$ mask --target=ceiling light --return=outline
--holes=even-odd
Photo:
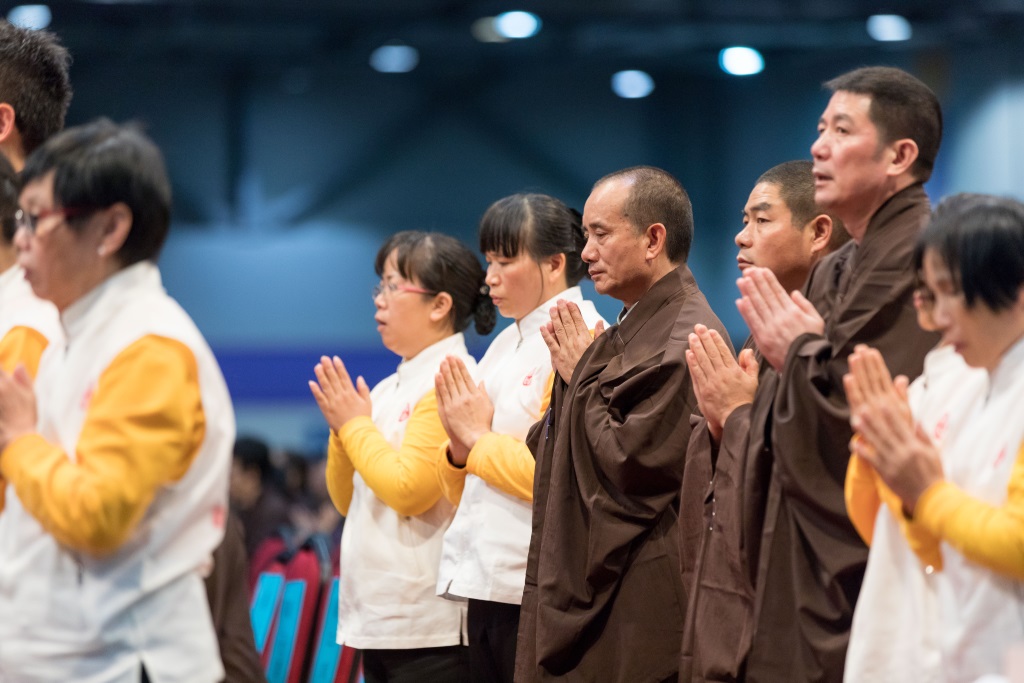
[[[723,49],[719,54],[719,64],[721,69],[731,75],[740,76],[753,75],[761,72],[764,67],[764,60],[759,51],[749,47],[736,46]]]
[[[40,30],[49,26],[52,19],[52,14],[50,8],[46,5],[40,5],[21,5],[13,7],[7,14],[7,18],[10,23],[25,29],[34,30]]]
[[[494,28],[500,36],[511,39],[520,39],[532,37],[538,33],[542,23],[539,17],[531,13],[523,11],[510,11],[497,15],[494,20]]]
[[[495,25],[496,21],[495,17],[488,16],[478,19],[473,23],[470,30],[475,39],[480,42],[489,43],[501,43],[508,42],[509,39],[498,33]]]
[[[867,19],[867,32],[874,40],[882,42],[903,41],[910,40],[912,33],[912,29],[908,20],[901,15],[873,15]]]
[[[630,99],[644,98],[654,90],[654,82],[651,76],[644,71],[636,70],[625,70],[616,73],[612,76],[611,83],[613,91],[620,97]]]
[[[419,61],[419,52],[413,47],[401,44],[389,44],[377,48],[370,55],[370,66],[378,72],[387,73],[406,73],[415,69]]]

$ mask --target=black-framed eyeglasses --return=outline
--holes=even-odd
[[[409,285],[402,285],[392,282],[384,282],[382,281],[372,288],[372,298],[375,300],[378,296],[382,296],[386,300],[390,300],[397,292],[405,292],[429,295],[436,295],[437,292]]]
[[[60,216],[65,219],[69,219],[86,215],[96,211],[96,207],[61,207],[50,209],[44,209],[34,215],[20,209],[15,212],[15,225],[17,230],[24,229],[30,234],[35,236],[39,221],[51,216]]]

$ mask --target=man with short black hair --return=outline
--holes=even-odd
[[[676,179],[661,169],[636,166],[604,177],[595,184],[582,215],[588,241],[582,253],[598,293],[611,295],[625,305],[618,324],[604,331],[598,325],[593,341],[576,306],[560,300],[552,312],[552,322],[541,331],[550,349],[556,376],[549,409],[526,439],[537,460],[534,496],[534,520],[521,615],[516,664],[516,681],[573,680],[623,681],[676,681],[684,606],[676,540],[678,494],[690,427],[687,417],[697,408],[685,359],[687,332],[699,323],[726,333],[685,265],[694,228],[688,195]]]
[[[865,570],[867,550],[847,516],[843,487],[849,455],[849,407],[841,382],[856,344],[867,344],[880,350],[893,373],[916,377],[921,371],[925,354],[937,343],[937,336],[919,329],[911,299],[916,280],[912,254],[916,238],[930,216],[928,198],[921,184],[929,178],[941,138],[942,122],[939,101],[925,84],[904,71],[888,67],[867,67],[842,75],[824,85],[833,93],[818,123],[818,137],[811,147],[816,202],[842,220],[853,240],[817,265],[802,292],[787,293],[769,270],[748,268],[739,284],[742,298],[737,304],[762,355],[778,371],[778,384],[765,443],[771,450],[771,478],[756,570],[755,623],[746,672],[747,681],[841,681],[853,612]]]
[[[688,601],[680,666],[681,681],[741,680],[751,641],[757,565],[765,503],[771,484],[771,454],[762,437],[770,417],[777,381],[775,370],[760,356],[752,339],[747,340],[737,362],[725,349],[717,333],[699,326],[691,335],[687,358],[703,418],[695,420],[688,448],[680,502],[680,554]],[[773,167],[759,177],[743,210],[743,228],[735,237],[740,272],[756,267],[769,269],[788,292],[802,287],[814,264],[850,239],[841,222],[817,206],[814,200],[814,180],[811,161],[790,161]]]

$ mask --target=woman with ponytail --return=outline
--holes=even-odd
[[[481,335],[492,331],[495,321],[494,306],[484,294],[484,273],[471,249],[443,234],[408,231],[396,234],[381,247],[374,266],[381,282],[374,288],[375,318],[384,346],[402,358],[396,372],[370,390],[361,376],[354,383],[339,357],[323,357],[315,369],[316,380],[308,383],[331,430],[326,477],[331,500],[346,519],[342,536],[338,642],[362,650],[366,682],[413,681],[461,682],[468,680],[464,629],[465,607],[435,595],[442,538],[452,518],[452,506],[443,496],[436,474],[436,453],[447,437],[439,419],[434,389],[434,376],[444,358],[457,358],[467,369],[475,368],[461,332],[472,322]]]
[[[480,247],[488,262],[487,281],[490,297],[502,315],[515,321],[496,337],[478,366],[479,385],[474,381],[466,364],[451,356],[442,363],[436,382],[439,412],[450,442],[438,451],[437,472],[445,497],[458,508],[454,520],[445,535],[437,593],[458,601],[468,600],[469,653],[471,680],[512,681],[518,625],[531,532],[534,458],[523,441],[529,430],[549,406],[553,375],[549,351],[539,329],[551,320],[550,311],[559,301],[574,302],[591,330],[602,320],[591,302],[585,300],[577,284],[587,272],[580,253],[585,243],[579,214],[551,196],[536,194],[515,194],[493,203],[480,222]]]

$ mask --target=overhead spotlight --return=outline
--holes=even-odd
[[[7,14],[7,18],[10,23],[25,29],[34,30],[40,30],[49,26],[52,19],[52,14],[50,8],[46,5],[20,5],[12,8]]]
[[[372,68],[381,73],[406,73],[415,69],[419,61],[419,52],[413,47],[402,44],[389,44],[378,47],[371,53],[369,62]]]
[[[874,15],[868,18],[866,26],[868,34],[876,41],[884,42],[905,41],[910,39],[912,35],[912,27],[907,19],[899,15],[887,14],[889,15]]]
[[[730,75],[741,76],[753,75],[761,72],[764,68],[764,60],[760,52],[753,48],[742,46],[733,46],[721,50],[719,54],[719,64],[721,69]]]
[[[615,94],[622,98],[634,99],[647,97],[653,90],[655,85],[651,76],[642,70],[624,70],[616,73],[612,76],[611,85]]]
[[[539,32],[542,22],[537,15],[523,11],[510,11],[497,15],[494,19],[494,29],[500,36],[510,39],[522,39],[532,37]]]
[[[498,33],[496,26],[496,17],[482,17],[474,22],[471,27],[471,33],[478,42],[491,43],[501,43],[508,42],[508,38]]]

